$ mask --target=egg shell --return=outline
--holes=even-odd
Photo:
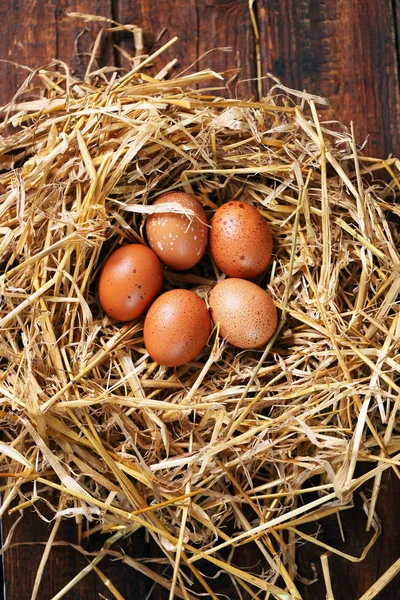
[[[100,303],[103,309],[109,316],[118,321],[128,321],[136,318],[143,314],[160,291],[162,284],[162,269],[160,261],[152,250],[146,246],[139,244],[129,244],[121,247],[110,255],[106,261],[100,275],[98,290]]]
[[[180,289],[174,289],[163,294],[152,304],[146,316],[144,324],[144,341],[146,349],[152,359],[162,365],[169,367],[179,366],[195,358],[205,346],[211,330],[211,320],[206,304],[198,295],[191,291]]]
[[[215,324],[219,323],[221,336],[234,346],[243,349],[257,348],[266,344],[275,332],[278,321],[277,310],[270,295],[256,284],[247,280],[235,278],[229,278],[218,283],[212,290],[209,297],[209,301],[212,319]]]
[[[215,213],[211,221],[210,244],[211,255],[219,269],[230,277],[253,279],[259,276],[266,268],[270,261],[273,244],[271,233],[266,221],[256,208],[243,201],[231,201],[222,205]]]
[[[149,244],[160,260],[170,267],[176,270],[185,270],[191,268],[200,261],[205,251],[208,239],[208,227],[206,215],[200,203],[194,196],[181,192],[172,192],[163,195],[153,203],[156,205],[167,202],[177,204],[183,208],[192,210],[195,214],[191,216],[172,212],[156,213],[148,216],[146,220],[146,232]]]

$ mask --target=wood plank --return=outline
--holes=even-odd
[[[272,71],[289,86],[306,89],[330,98],[336,116],[347,123],[354,119],[359,141],[370,132],[367,152],[383,156],[392,150],[400,155],[399,48],[400,0],[336,0],[257,0],[255,6],[260,28],[263,72]],[[250,23],[247,0],[180,0],[168,1],[128,0],[81,0],[79,11],[112,16],[122,23],[135,23],[143,28],[146,53],[151,52],[176,34],[180,40],[155,62],[153,72],[176,56],[179,61],[171,74],[177,74],[205,52],[219,46],[233,46],[232,53],[213,52],[199,62],[196,68],[213,67],[216,71],[241,65],[243,79],[255,77],[254,39]],[[0,57],[31,66],[43,64],[55,56],[71,64],[77,73],[83,74],[85,67],[84,53],[90,49],[100,25],[68,20],[64,12],[78,9],[73,0],[38,0],[33,3],[26,0],[5,0],[0,6],[0,18],[7,23],[0,38]],[[358,597],[398,557],[400,529],[398,502],[400,487],[398,480],[393,477],[384,480],[376,511],[382,520],[382,535],[363,563],[352,565],[332,555],[330,562],[336,600],[351,600]],[[9,550],[4,558],[8,600],[29,599],[42,547],[20,545]],[[341,542],[336,521],[327,519],[320,523],[324,541],[355,555],[360,553],[369,535],[364,532],[365,518],[356,495],[357,509],[343,513],[346,543]],[[51,597],[86,564],[86,559],[71,548],[57,547],[52,552],[40,598],[46,600]],[[143,599],[151,586],[150,581],[117,562],[106,559],[101,567],[127,600]],[[319,600],[326,596],[319,561],[320,550],[308,544],[298,547],[299,575],[312,579],[314,562],[319,581],[309,586],[299,583],[305,600]],[[16,534],[15,541],[46,541],[50,528],[28,511]],[[67,595],[66,599],[112,597],[96,576],[91,574]],[[6,63],[0,63],[1,86],[0,105],[11,97],[11,93],[27,74]],[[158,555],[154,545],[146,545],[140,532],[123,545],[127,553],[135,558]],[[376,598],[380,600],[391,600],[400,596],[400,576]],[[75,542],[76,534],[73,520],[62,523],[59,538]],[[247,97],[256,91],[255,82],[230,87],[229,93]],[[224,578],[210,580],[213,586],[236,600],[237,596]],[[104,43],[100,64],[112,64],[115,59],[111,43]],[[118,41],[122,47],[134,54],[132,35],[121,34]],[[151,596],[156,600],[168,599],[168,594],[158,586]],[[4,518],[4,531],[8,532],[15,516]],[[100,547],[103,540],[99,537],[90,548]],[[243,554],[248,564],[253,564],[252,555]],[[76,39],[81,59],[75,55]],[[169,27],[158,41],[159,36],[167,23]],[[234,559],[243,560],[239,553]]]
[[[241,75],[233,82],[228,91],[228,95],[243,98],[256,97],[257,89],[256,80],[255,41],[250,16],[248,0],[205,0],[202,8],[199,12],[199,22],[198,53],[200,57],[211,50],[221,48],[231,48],[231,51],[216,50],[203,58],[199,63],[200,68],[212,67],[216,70],[223,70],[235,68],[241,68]]]
[[[399,60],[396,51],[396,39],[394,5],[400,6],[398,0],[393,4],[385,0],[325,1],[305,0],[259,0],[256,6],[260,29],[263,66],[264,72],[270,71],[279,77],[286,85],[327,97],[331,101],[334,116],[348,125],[354,121],[358,142],[362,143],[366,136],[370,135],[366,151],[371,155],[384,157],[390,152],[400,155],[400,111]]]
[[[44,547],[52,528],[52,523],[47,523],[38,517],[34,509],[27,509],[22,520],[18,525],[13,536],[13,546],[5,552],[4,560],[5,600],[29,600]],[[49,600],[65,586],[83,569],[88,565],[88,560],[92,560],[93,556],[87,558],[71,546],[55,545],[51,551],[36,600]],[[143,600],[151,587],[151,582],[142,574],[133,570],[119,561],[106,557],[99,563],[99,567],[127,600]],[[87,575],[64,597],[68,600],[92,600],[103,597],[108,598],[114,597],[93,571]],[[132,557],[139,558],[148,555],[150,550],[144,539],[144,533],[139,531],[119,545]],[[77,544],[77,530],[73,518],[62,521],[55,541]],[[91,552],[99,550],[107,537],[97,534],[89,542],[82,544],[85,550]],[[11,526],[20,514],[15,513],[3,519],[3,540],[7,535]],[[36,506],[48,520],[53,516],[45,505],[41,502]],[[52,502],[57,504],[57,498],[53,495]]]
[[[176,0],[172,3],[162,0],[155,5],[147,0],[138,0],[134,2],[127,0],[119,0],[114,3],[114,19],[123,24],[134,24],[142,28],[146,54],[152,54],[173,37],[178,36],[179,40],[154,61],[150,73],[154,74],[164,67],[171,60],[178,57],[178,61],[170,75],[175,75],[195,61],[198,55],[197,37],[198,27],[198,14],[196,0]],[[131,56],[136,55],[132,35],[122,33],[119,37],[118,45]],[[121,57],[121,64],[124,68],[129,69],[129,63]]]
[[[65,61],[79,76],[85,72],[87,61],[86,55],[90,50],[101,26],[99,23],[84,23],[82,19],[71,19],[66,13],[77,10],[76,2],[72,0],[44,0],[32,2],[28,0],[5,0],[0,3],[0,22],[8,25],[1,30],[0,41],[0,59],[5,62],[0,63],[1,80],[0,95],[0,106],[9,101],[17,88],[28,76],[29,70],[17,66],[22,65],[32,68],[45,65],[55,58]],[[82,0],[79,4],[79,12],[91,13],[111,18],[111,0],[98,0],[95,4],[89,0]],[[105,64],[113,60],[113,51],[111,43],[103,43],[100,58]]]
[[[381,489],[376,508],[376,512],[381,522],[381,535],[362,562],[352,563],[334,554],[329,556],[329,566],[335,600],[356,600],[388,569],[399,556],[400,548],[400,514],[398,510],[398,502],[400,495],[400,482],[393,473],[385,473],[381,485]],[[339,527],[336,517],[330,517],[315,523],[299,528],[309,535],[314,535],[319,531],[318,539],[341,551],[359,557],[374,533],[365,531],[366,517],[362,507],[361,490],[369,499],[372,482],[368,482],[361,489],[356,491],[354,495],[355,508],[341,512],[341,520],[346,542],[342,541]],[[314,545],[307,543],[297,547],[296,560],[299,566],[299,576],[309,580],[318,579],[308,586],[300,581],[299,588],[304,600],[317,600],[325,598],[326,592],[320,559],[325,550]],[[393,600],[400,597],[400,576],[396,577],[374,600]],[[365,463],[357,467],[356,473],[358,477],[369,469]]]
[[[382,523],[382,533],[362,563],[352,563],[332,554],[329,563],[335,600],[350,600],[359,598],[366,590],[397,558],[400,547],[400,514],[398,510],[398,500],[400,493],[400,482],[393,476],[385,475],[382,482],[382,490],[377,503],[377,514]],[[33,510],[27,510],[14,536],[15,545],[5,553],[6,600],[29,599],[44,545],[26,545],[26,543],[45,543],[52,527],[40,520]],[[358,490],[354,496],[355,508],[342,513],[341,518],[346,540],[342,542],[338,525],[335,516],[300,528],[309,535],[315,535],[318,530],[320,540],[344,552],[359,556],[373,534],[365,532],[366,517],[362,509],[361,499]],[[54,595],[78,573],[87,563],[85,557],[71,547],[59,546],[53,549],[47,566],[38,598],[46,600]],[[304,600],[319,600],[325,597],[325,588],[319,556],[325,551],[309,543],[297,547],[296,559],[299,564],[299,578],[317,581],[308,586],[298,580],[297,584]],[[151,580],[117,561],[105,558],[100,566],[126,600],[143,600],[152,587]],[[139,531],[119,545],[127,555],[137,559],[151,558],[162,559],[159,549],[153,543],[145,544],[143,532]],[[91,572],[67,595],[67,599],[82,599],[93,600],[103,594],[108,599],[110,594],[95,574]],[[253,544],[236,549],[235,563],[261,573],[263,566],[258,550]],[[210,580],[215,591],[229,595],[232,600],[239,599],[227,577],[221,575],[216,579]],[[73,520],[66,520],[62,523],[57,539],[76,544],[76,528]],[[376,600],[394,599],[400,595],[400,578],[396,577]],[[105,537],[98,535],[83,547],[89,551],[98,550],[104,542]],[[156,585],[151,597],[155,600],[168,600],[168,591]],[[218,570],[204,560],[197,566],[210,577],[214,577]],[[16,518],[15,514],[3,520],[5,536]],[[48,519],[51,515],[42,503],[38,508]],[[149,566],[161,573],[164,567],[153,562]],[[367,464],[357,468],[357,476],[367,471]],[[368,496],[371,485],[367,483],[362,489]],[[194,589],[201,592],[200,586],[195,585]],[[29,562],[29,569],[24,568]]]
[[[254,37],[251,26],[247,0],[206,0],[201,4],[193,0],[177,0],[173,3],[162,1],[157,3],[158,9],[154,11],[154,4],[145,0],[139,0],[133,3],[128,0],[119,0],[115,18],[122,23],[136,24],[143,28],[144,42],[147,53],[151,54],[163,44],[176,35],[179,40],[154,61],[152,72],[155,73],[171,60],[177,57],[178,61],[171,72],[173,76],[188,68],[199,58],[211,50],[204,58],[198,61],[191,71],[207,68],[212,68],[217,71],[241,67],[244,79],[255,77]],[[256,82],[244,82],[236,86],[236,82],[231,87],[231,94],[245,97],[254,94],[256,90]],[[132,35],[121,35],[119,45],[133,56],[134,50]],[[128,69],[128,63],[122,59],[123,66]],[[226,51],[217,48],[229,48]]]
[[[397,59],[398,73],[400,73],[400,0],[392,0],[393,2],[392,7],[394,20],[395,36],[395,42],[397,54]],[[400,74],[398,78],[400,79]],[[400,85],[400,80],[399,82]]]

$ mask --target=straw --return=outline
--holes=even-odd
[[[116,581],[109,581],[97,564],[110,555],[169,590],[170,597],[194,598],[198,592],[217,599],[215,582],[202,576],[204,560],[228,575],[236,592],[256,599],[261,589],[275,599],[299,599],[295,544],[302,539],[350,561],[362,560],[380,534],[378,502],[382,475],[389,470],[399,477],[399,309],[400,273],[399,236],[394,223],[400,212],[394,201],[399,198],[400,160],[364,157],[350,128],[320,118],[318,108],[322,98],[287,88],[275,79],[263,80],[269,91],[257,100],[224,99],[219,88],[233,73],[185,72],[167,80],[173,64],[152,74],[150,64],[175,41],[174,37],[150,56],[142,55],[140,35],[134,25],[126,30],[137,37],[138,48],[129,72],[106,70],[98,74],[93,59],[82,82],[59,62],[36,72],[41,82],[32,96],[32,75],[4,111],[0,142],[0,243],[1,261],[0,354],[2,362],[0,419],[4,434],[0,447],[3,502],[0,513],[29,510],[41,498],[51,505],[56,516],[36,577],[32,598],[36,598],[61,518],[77,518],[80,540],[101,531],[105,537],[103,548],[54,598],[61,598],[93,570],[115,598],[122,598]],[[102,312],[97,295],[98,274],[108,255],[123,243],[145,243],[144,222],[159,194],[176,189],[197,195],[210,219],[219,205],[235,197],[254,205],[269,223],[275,244],[270,268],[257,282],[271,294],[281,316],[277,333],[265,348],[243,352],[228,345],[215,328],[206,347],[194,361],[172,370],[154,364],[143,346],[143,317],[126,324],[115,323]],[[372,535],[360,558],[336,549],[302,532],[302,525],[353,508],[354,496],[367,481],[373,488],[371,502],[364,502]],[[205,300],[216,281],[222,277],[207,254],[195,268],[182,274],[165,268],[165,288],[183,287],[197,291]],[[111,549],[113,542],[135,534],[140,527],[165,556],[158,566]],[[363,596],[372,599],[398,571],[397,562]],[[255,559],[250,569],[236,561],[237,547],[250,544]],[[328,598],[335,599],[327,553],[320,559]],[[368,462],[368,472],[358,476],[358,464]],[[123,27],[110,21],[108,31]],[[3,549],[11,545],[13,528]],[[90,523],[82,532],[82,518]]]

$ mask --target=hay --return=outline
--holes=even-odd
[[[328,595],[332,597],[328,555],[333,552],[352,561],[361,560],[380,533],[375,507],[383,472],[391,468],[399,477],[400,439],[398,430],[400,321],[397,300],[400,284],[399,238],[392,221],[399,211],[394,202],[400,191],[398,160],[363,157],[352,132],[337,123],[320,121],[317,107],[322,99],[275,84],[261,101],[227,100],[220,97],[225,75],[207,70],[168,80],[149,76],[142,68],[153,60],[149,56],[124,75],[88,71],[84,82],[73,77],[65,64],[38,70],[5,109],[0,131],[1,275],[0,353],[3,369],[0,382],[2,430],[0,474],[4,479],[1,515],[39,505],[49,488],[59,491],[53,527],[35,582],[35,597],[61,518],[87,519],[90,525],[80,533],[83,540],[100,530],[109,536],[100,553],[53,600],[61,598],[91,569],[105,582],[99,563],[106,556],[117,558],[170,590],[170,597],[193,598],[195,580],[209,598],[218,598],[198,567],[202,558],[230,575],[233,588],[255,599],[260,589],[279,599],[302,598],[296,587],[296,541],[306,540],[327,549],[321,561]],[[100,311],[96,290],[99,271],[107,255],[122,243],[144,241],[143,224],[152,202],[159,194],[176,189],[198,194],[210,218],[220,202],[239,197],[257,206],[271,226],[275,243],[272,267],[258,282],[272,294],[280,313],[280,329],[264,351],[238,351],[227,345],[215,329],[201,357],[182,367],[169,370],[151,362],[143,346],[143,318],[127,324],[114,323]],[[300,531],[299,525],[348,509],[359,487],[369,479],[373,497],[363,499],[372,539],[361,557],[349,556]],[[115,543],[143,527],[164,552],[168,569],[164,574],[121,553]],[[165,270],[165,288],[180,286],[197,290],[204,298],[220,275],[208,254],[198,266],[185,274]],[[263,567],[252,570],[235,567],[235,548],[255,542]],[[372,468],[363,476],[355,476],[356,465],[365,460]],[[121,599],[117,582],[107,582],[111,595]],[[398,571],[398,560],[388,574],[388,580]]]

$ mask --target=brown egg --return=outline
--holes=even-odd
[[[205,303],[198,295],[191,291],[180,289],[174,289],[163,294],[152,304],[146,316],[144,326],[144,340],[145,346],[152,359],[162,365],[169,367],[179,366],[193,359],[204,348],[211,330],[211,322],[209,312]]]
[[[222,205],[216,212],[211,220],[210,245],[210,250],[213,258],[218,268],[229,276],[247,279],[253,279],[259,275],[265,270],[269,263],[272,251],[272,237],[267,223],[258,210],[246,202],[238,201],[231,201]]]
[[[278,320],[276,308],[270,295],[255,283],[242,279],[232,278],[220,282],[212,289],[209,299],[212,318],[215,324],[220,323],[220,335],[234,346],[244,349],[257,348],[266,344],[275,332]]]
[[[102,308],[109,316],[118,321],[127,321],[132,320],[142,315],[160,291],[162,284],[162,269],[160,261],[151,249],[141,244],[130,244],[122,247],[111,254],[105,263],[100,276],[98,288],[99,298]]]
[[[194,197],[182,192],[172,192],[161,196],[154,204],[155,205],[167,202],[175,203],[186,209],[192,210],[195,214],[191,216],[172,212],[156,213],[148,216],[146,220],[146,232],[150,246],[160,259],[167,265],[176,270],[186,270],[198,263],[204,254],[207,243],[208,231],[207,219],[204,211],[198,200]]]

